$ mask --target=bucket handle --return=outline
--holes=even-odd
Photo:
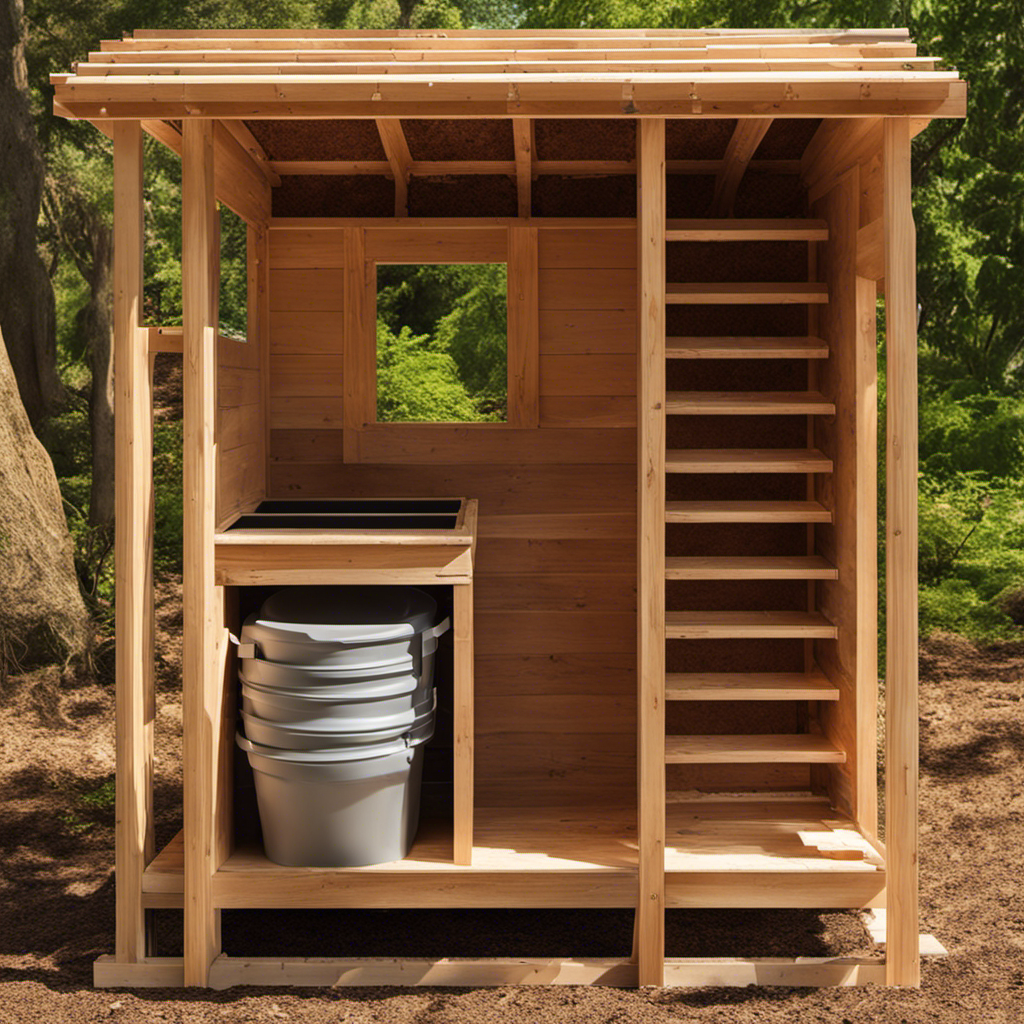
[[[450,617],[445,617],[442,621],[433,627],[422,632],[421,637],[421,652],[424,657],[433,654],[436,650],[438,646],[437,639],[451,629],[451,621]]]
[[[237,649],[237,656],[241,659],[254,659],[260,656],[256,642],[243,642],[230,631],[228,633],[229,642],[233,644]]]

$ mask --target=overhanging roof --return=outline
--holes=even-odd
[[[905,29],[837,30],[710,29],[695,31],[653,30],[436,31],[201,31],[138,30],[131,38],[105,42],[69,75],[53,75],[56,113],[84,119],[423,117],[815,117],[906,116],[918,118],[965,116],[966,87],[955,71],[936,71],[936,57],[919,56]]]

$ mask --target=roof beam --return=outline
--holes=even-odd
[[[534,135],[532,118],[512,118],[518,200],[518,212],[520,217],[530,217],[532,204],[532,168],[534,153]]]
[[[717,175],[711,215],[715,217],[731,216],[737,190],[749,163],[772,123],[772,118],[738,119],[735,129],[726,149],[722,168]]]
[[[281,184],[280,178],[273,170],[269,159],[264,149],[242,120],[227,119],[221,122],[226,130],[230,133],[248,154],[263,173],[270,185],[277,186]]]
[[[387,159],[395,179],[395,217],[404,217],[408,215],[408,183],[411,171],[412,159],[400,120],[396,118],[377,118],[376,124]]]

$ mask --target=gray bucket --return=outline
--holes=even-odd
[[[288,664],[353,669],[361,665],[378,665],[412,655],[417,673],[426,678],[430,673],[438,639],[451,625],[447,619],[437,624],[437,603],[428,593],[413,587],[383,586],[349,587],[299,586],[280,589],[265,601],[258,612],[247,617],[241,636],[241,656]]]
[[[271,861],[285,866],[320,867],[354,867],[400,860],[409,854],[418,826],[423,745],[433,733],[433,716],[406,738],[380,744],[329,751],[292,752],[265,748],[238,734],[237,745],[246,752],[253,770],[266,853]]]
[[[259,657],[244,657],[239,660],[239,676],[245,682],[270,689],[312,691],[317,690],[376,683],[384,684],[392,680],[404,678],[418,681],[415,663],[411,655],[407,654],[401,657],[372,664],[359,665],[348,669],[336,666],[294,665],[269,661]]]
[[[324,687],[306,691],[290,688],[265,687],[247,682],[245,675],[240,673],[243,711],[269,722],[296,723],[324,719],[339,724],[344,721],[369,717],[374,718],[412,710],[425,694],[414,676],[401,676],[396,678],[342,686]]]
[[[407,709],[386,715],[353,717],[341,719],[319,713],[313,704],[304,718],[290,722],[268,721],[242,709],[246,737],[264,747],[288,751],[309,751],[373,745],[399,739],[428,719],[432,723],[435,710],[435,697],[432,691],[430,697]]]

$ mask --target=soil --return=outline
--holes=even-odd
[[[1004,644],[980,650],[959,638],[939,635],[921,649],[921,926],[948,947],[949,957],[924,960],[922,989],[721,989],[629,991],[603,988],[391,989],[238,989],[217,993],[175,990],[99,991],[91,989],[92,960],[114,946],[113,809],[109,802],[113,763],[113,696],[110,686],[92,683],[60,691],[59,707],[42,709],[33,694],[43,681],[38,674],[10,681],[0,704],[0,781],[5,800],[1,842],[0,1022],[173,1021],[413,1022],[648,1022],[691,1021],[751,1024],[793,1021],[959,1024],[977,1019],[999,1024],[1024,1020],[1024,911],[1020,883],[1024,860],[1021,830],[1024,813],[1024,644]],[[396,912],[225,913],[224,948],[231,953],[311,955],[359,950],[362,955],[620,955],[629,948],[631,913],[614,911]],[[668,912],[668,950],[675,955],[737,956],[863,954],[870,948],[858,914],[842,912]],[[166,842],[180,824],[180,586],[171,579],[158,588],[157,841]],[[159,953],[172,954],[181,915],[162,911],[158,927]]]

